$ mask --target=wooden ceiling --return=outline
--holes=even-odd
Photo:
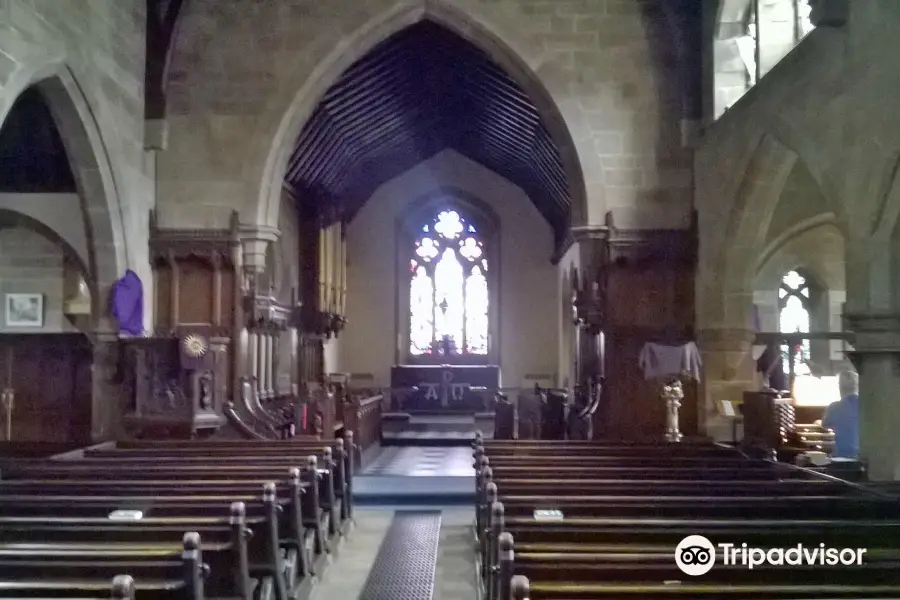
[[[376,188],[446,148],[451,148],[520,186],[555,230],[558,242],[563,239],[569,224],[570,193],[558,150],[528,95],[480,49],[436,23],[424,20],[390,37],[350,67],[326,93],[300,135],[288,167],[287,181],[302,198],[330,207],[330,211],[349,221]]]

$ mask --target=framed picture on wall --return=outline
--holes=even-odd
[[[17,293],[6,294],[5,303],[6,327],[42,327],[44,315],[43,306],[43,294]]]

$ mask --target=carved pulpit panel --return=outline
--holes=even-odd
[[[126,437],[155,438],[184,438],[213,433],[224,424],[223,407],[227,390],[228,364],[227,343],[217,339],[208,339],[198,334],[189,334],[180,338],[169,337],[128,340],[124,345],[122,372],[129,405],[123,420]]]

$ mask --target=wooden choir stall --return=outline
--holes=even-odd
[[[228,229],[199,231],[152,228],[151,253],[156,285],[153,291],[157,326],[150,337],[119,341],[119,383],[123,400],[119,439],[283,439],[300,435],[331,439],[353,432],[367,446],[380,441],[381,397],[376,390],[351,390],[345,382],[327,380],[324,373],[323,342],[343,330],[346,289],[346,246],[340,223],[317,230],[310,247],[301,247],[301,265],[314,265],[301,270],[299,281],[285,281],[273,276],[278,266],[269,257],[264,269],[244,269],[242,258],[245,234],[235,214]],[[268,257],[281,251],[278,238],[270,243]]]

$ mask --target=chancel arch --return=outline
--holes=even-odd
[[[523,137],[506,137],[505,144],[519,144],[523,171],[531,171],[532,182],[523,182],[526,188],[561,204],[565,227],[588,223],[587,192],[575,142],[553,96],[524,58],[488,27],[463,8],[440,0],[428,2],[410,2],[373,17],[353,33],[351,41],[331,51],[299,89],[281,120],[264,168],[256,219],[261,223],[275,222],[282,180],[298,187],[298,160],[309,163],[310,142],[321,152],[323,143],[335,149],[314,166],[326,177],[332,169],[347,170],[349,165],[339,164],[344,153],[338,150],[344,144],[361,144],[354,127],[342,127],[343,136],[311,139],[309,133],[335,121],[345,121],[348,115],[361,109],[357,101],[349,105],[340,99],[362,73],[391,61],[386,51],[409,46],[391,72],[408,74],[443,73],[447,70],[435,68],[438,60],[460,61],[460,74],[475,62],[480,63],[475,80],[444,79],[445,93],[432,94],[433,108],[447,102],[441,95],[454,96],[450,101],[466,103],[466,95],[486,101],[484,114],[506,113],[506,123],[518,122]],[[416,120],[421,124],[429,119],[443,131],[437,132],[435,150],[420,149],[416,161],[402,160],[406,169],[446,146],[446,126],[451,115],[445,113],[443,120],[432,115]],[[377,175],[368,191],[403,171],[394,169]],[[316,186],[321,193],[335,194],[334,182],[305,182]],[[408,97],[398,104],[384,103],[388,113],[410,108]],[[474,114],[474,127],[483,127],[483,119]],[[371,92],[377,92],[377,78],[369,83]],[[493,144],[492,152],[503,155],[504,149]],[[508,99],[498,104],[495,100],[498,93]],[[433,90],[437,77],[427,85]],[[519,184],[529,177],[515,177]],[[496,120],[494,127],[504,128]],[[424,60],[430,67],[421,68]]]
[[[499,359],[497,309],[500,298],[500,222],[493,210],[473,196],[451,189],[445,189],[416,201],[398,222],[398,265],[397,288],[401,344],[399,360],[416,364],[497,364]]]
[[[460,184],[459,177],[433,174],[429,187],[403,190],[403,209],[386,215],[392,225],[398,216],[408,224],[381,238],[352,239],[364,234],[355,223],[381,189],[437,157],[455,157],[445,164],[462,165],[469,160],[492,172],[516,189],[528,206],[516,207],[530,218],[536,214],[554,242],[545,246],[542,231],[528,251],[538,248],[545,254],[533,271],[553,270],[551,261],[567,243],[571,226],[585,217],[584,182],[565,142],[557,144],[559,116],[539,82],[523,78],[528,72],[520,58],[510,63],[503,45],[486,34],[461,26],[453,9],[444,15],[441,2],[392,24],[393,29],[343,70],[324,91],[297,135],[282,183],[300,208],[300,220],[320,230],[319,266],[331,281],[319,281],[324,295],[302,299],[308,310],[320,305],[317,321],[343,323],[346,315],[353,324],[342,339],[324,342],[322,352],[331,358],[325,362],[356,372],[336,356],[347,356],[347,347],[381,326],[369,321],[375,300],[369,297],[367,317],[353,317],[353,273],[359,273],[356,250],[373,243],[397,248],[416,243],[449,242],[448,238],[409,237],[411,215],[416,213],[418,233],[429,219],[434,228],[442,213],[457,215],[470,235],[461,241],[472,246],[441,247],[442,256],[419,260],[411,273],[409,249],[403,258],[402,290],[390,284],[391,311],[378,319],[396,325],[389,335],[376,338],[381,342],[392,340],[394,364],[428,362],[449,340],[458,347],[451,362],[498,365],[501,347],[499,310],[500,220],[481,202],[464,194],[446,194],[436,200],[433,192]],[[431,284],[431,325],[415,322],[418,331],[430,326],[431,341],[413,353],[409,328],[413,321],[409,308],[412,278],[419,269],[423,275],[414,282],[422,289]],[[528,367],[523,372],[554,373],[555,367]],[[466,258],[466,252],[483,252],[482,258]],[[339,295],[338,309],[327,300]],[[393,252],[390,281],[395,282]],[[425,217],[426,205],[437,211]],[[364,372],[387,371],[368,366]],[[336,256],[330,251],[339,237]],[[431,193],[432,199],[415,200]]]

